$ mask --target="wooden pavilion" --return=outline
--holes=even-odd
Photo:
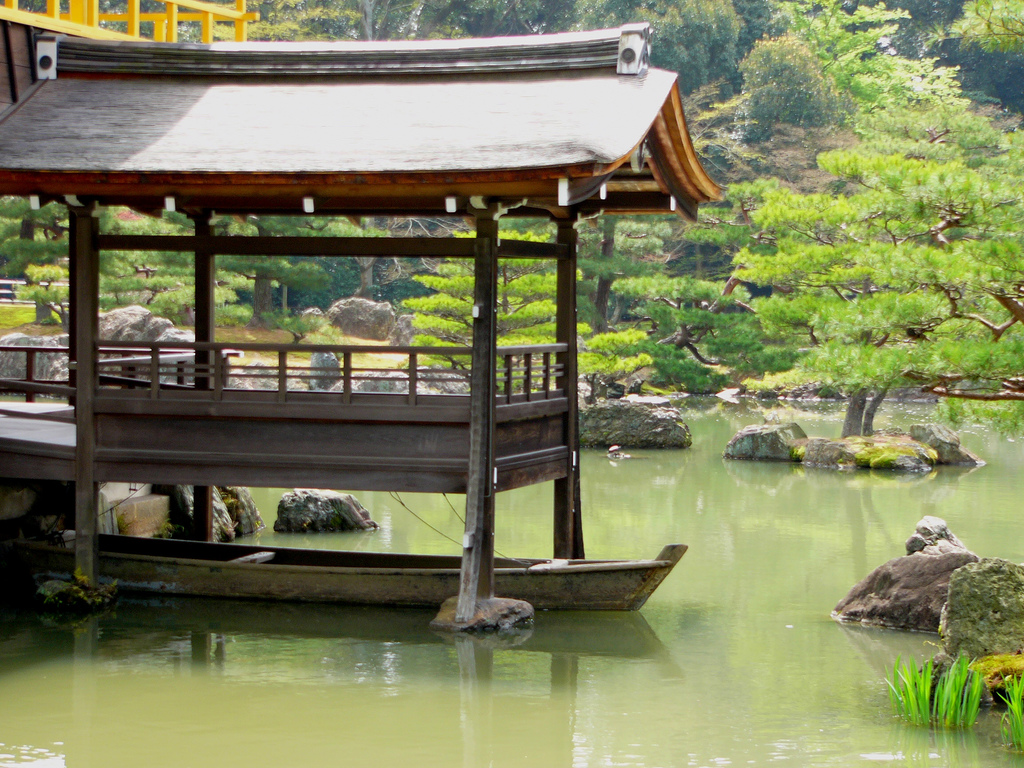
[[[43,33],[4,22],[6,40],[20,39],[0,69],[0,194],[27,196],[34,206],[61,200],[70,210],[71,340],[72,381],[62,390],[56,383],[6,382],[4,388],[72,397],[75,438],[70,446],[34,447],[0,439],[4,477],[75,480],[77,562],[87,575],[96,571],[97,483],[109,481],[179,483],[199,488],[230,484],[466,493],[467,509],[459,615],[469,619],[477,597],[492,597],[494,493],[553,479],[555,558],[583,557],[579,496],[576,382],[576,222],[603,213],[696,215],[697,207],[720,192],[702,169],[688,136],[675,74],[649,67],[649,28],[641,24],[591,32],[487,40],[309,44],[182,44],[86,40]],[[258,391],[233,388],[227,347],[214,337],[214,270],[217,256],[389,256],[462,258],[474,261],[473,347],[447,351],[471,361],[470,396],[437,394],[419,361],[436,349],[388,348],[406,356],[404,394],[364,393],[353,387],[352,348],[332,348],[343,362],[344,387],[332,392],[297,391],[291,384],[305,374],[288,359],[295,346],[258,350],[277,356],[276,386]],[[114,344],[98,339],[99,256],[115,250],[181,251],[195,254],[196,342]],[[217,236],[210,225],[214,215],[463,216],[475,221],[475,239]],[[498,259],[553,259],[557,265],[557,327],[555,344],[499,349],[495,329]],[[100,232],[95,212],[99,206],[124,206],[153,214],[166,209],[186,212],[196,225],[191,236],[124,236]],[[557,242],[546,244],[499,241],[498,218],[510,214],[555,220]],[[146,376],[128,376],[118,358],[131,353]]]

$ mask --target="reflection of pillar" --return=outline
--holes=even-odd
[[[457,622],[467,622],[474,616],[477,600],[493,597],[493,550],[495,495],[494,431],[495,417],[495,366],[497,270],[496,247],[498,231],[497,213],[482,210],[477,217],[477,235],[474,265],[474,307],[471,385],[469,461],[467,481],[466,519],[459,593],[455,617]]]
[[[92,756],[98,751],[93,749],[94,715],[97,702],[96,671],[95,667],[98,644],[98,629],[99,621],[96,616],[89,616],[75,629],[72,680],[72,735],[65,744],[66,764],[79,768],[89,768],[93,765]]]
[[[191,658],[193,669],[204,669],[210,665],[213,648],[213,634],[207,631],[193,631],[191,634]]]
[[[194,271],[195,297],[195,342],[213,342],[215,338],[215,257],[205,240],[212,234],[209,214],[205,212],[193,219],[196,239]],[[194,486],[193,534],[198,540],[214,542],[213,486]],[[198,349],[195,358],[196,371],[209,371],[206,376],[196,375],[195,380],[195,389],[206,390],[212,389],[212,364],[215,353]]]
[[[568,448],[566,463],[566,477],[554,481],[554,558],[585,558],[584,550],[580,506],[577,363],[576,255],[578,235],[571,220],[558,222],[557,242],[568,247],[569,254],[557,262],[556,293],[556,343],[567,344],[567,351],[559,354],[563,370],[562,384],[568,404],[563,432],[564,443]]]
[[[76,566],[91,582],[96,580],[99,553],[97,529],[99,485],[95,481],[94,467],[95,449],[94,403],[96,383],[96,342],[98,334],[99,257],[97,248],[98,222],[94,215],[95,206],[69,208],[69,243],[71,322],[69,342],[75,388],[76,449],[75,462],[75,509],[76,531],[75,548]]]
[[[574,765],[573,754],[575,742],[576,720],[576,700],[578,685],[579,661],[577,654],[553,653],[551,660],[551,697],[553,702],[565,702],[565,715],[562,721],[565,729],[565,735],[561,742],[565,749],[562,759],[551,762],[560,765]],[[557,712],[558,708],[553,706],[552,711]]]
[[[460,676],[460,698],[461,704],[460,717],[463,739],[464,766],[471,768],[493,764],[494,733],[493,720],[493,697],[491,687],[493,672],[493,650],[475,639],[460,635],[455,640]]]

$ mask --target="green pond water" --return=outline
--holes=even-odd
[[[639,614],[540,613],[533,633],[517,645],[446,641],[426,629],[432,612],[252,604],[205,600],[123,600],[115,613],[73,629],[18,614],[0,614],[0,766],[387,766],[630,766],[827,765],[1000,766],[1024,763],[1000,745],[998,715],[988,714],[966,734],[905,726],[891,716],[883,677],[898,654],[922,659],[936,651],[937,636],[838,626],[828,613],[852,585],[880,563],[903,552],[903,542],[925,513],[944,517],[958,536],[979,554],[1024,561],[1019,523],[1024,446],[979,429],[962,433],[963,442],[990,463],[971,473],[948,468],[923,477],[804,470],[790,465],[724,462],[720,451],[736,429],[764,418],[755,406],[695,402],[686,410],[695,443],[690,451],[633,451],[634,458],[612,464],[598,451],[582,456],[586,545],[590,557],[653,557],[666,542],[686,542],[691,550]],[[376,533],[308,536],[262,533],[263,544],[440,553],[459,551],[426,523],[459,541],[463,499],[403,495],[410,512],[386,493],[359,494],[382,528]],[[551,487],[547,485],[499,495],[496,549],[510,556],[546,556],[551,546]],[[836,435],[842,419],[835,409],[801,410],[797,419],[810,434]],[[927,409],[886,405],[879,426],[904,425],[928,418]],[[272,524],[275,491],[258,493]]]

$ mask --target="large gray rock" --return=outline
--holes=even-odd
[[[311,376],[309,382],[310,390],[319,391],[330,390],[341,378],[341,368],[338,356],[331,352],[312,352],[310,359]]]
[[[952,659],[963,653],[974,659],[995,654],[1012,654],[1024,651],[1024,567],[1002,559],[986,558],[976,563],[965,566],[952,575],[949,583],[948,600],[942,616],[941,629],[945,651]]]
[[[961,446],[959,437],[954,431],[943,425],[937,424],[920,424],[911,426],[909,433],[913,439],[934,449],[938,456],[937,463],[945,465],[968,466],[981,466],[986,463],[975,455]]]
[[[0,485],[0,521],[15,519],[27,515],[31,510],[37,499],[38,495],[34,488],[25,484],[14,482],[6,482]]]
[[[332,325],[346,335],[359,338],[383,341],[387,340],[396,322],[396,315],[392,306],[386,302],[376,302],[356,296],[335,301],[326,312]]]
[[[580,410],[579,425],[580,444],[586,447],[605,447],[616,444],[633,448],[688,448],[693,442],[688,426],[683,422],[680,410],[674,407],[657,407],[621,400],[606,400]]]
[[[36,353],[34,379],[42,381],[66,381],[68,377],[68,355],[64,352],[58,353]],[[65,334],[56,336],[30,336],[20,333],[13,333],[0,337],[0,346],[22,346],[67,347],[69,337]],[[22,352],[0,352],[0,378],[22,379],[26,378],[26,354]]]
[[[938,518],[927,516],[918,523],[915,533],[906,542],[907,555],[892,560],[878,567],[854,587],[835,607],[831,617],[842,622],[854,622],[891,628],[935,632],[939,630],[940,619],[950,588],[950,580],[958,569],[978,561],[978,557],[967,549],[949,530],[944,521]]]
[[[412,346],[416,331],[412,324],[413,315],[409,314],[405,314],[397,317],[394,326],[388,336],[388,343],[393,346]]]
[[[806,438],[806,434],[800,426],[794,423],[776,425],[752,425],[744,428],[737,432],[727,445],[723,454],[724,458],[737,459],[781,461],[794,461],[792,450],[794,441]]]
[[[134,305],[129,307],[117,308],[99,316],[99,338],[112,341],[194,341],[194,333],[175,328],[170,320],[153,315],[150,311],[140,306]]]
[[[222,542],[231,541],[239,535],[246,535],[263,529],[265,525],[247,489],[243,487],[214,487],[213,492],[214,540]],[[174,538],[196,539],[194,525],[194,486],[177,485],[171,486],[153,485],[153,493],[170,496],[170,520]]]
[[[277,519],[274,525],[275,532],[323,532],[377,529],[379,526],[371,519],[368,511],[350,494],[343,494],[335,491],[316,489],[296,489],[283,495],[278,506]]]

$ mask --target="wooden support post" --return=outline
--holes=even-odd
[[[478,213],[476,222],[477,228],[476,253],[474,263],[474,308],[471,386],[469,464],[468,472],[466,522],[459,594],[455,616],[456,622],[469,622],[474,616],[477,600],[493,598],[493,549],[495,494],[494,430],[495,416],[497,259],[495,254],[498,234],[497,214],[492,210]]]
[[[554,558],[581,559],[585,557],[583,540],[580,502],[577,373],[576,289],[577,245],[578,236],[572,220],[558,221],[557,243],[568,247],[570,256],[557,262],[556,303],[556,342],[568,345],[566,352],[560,353],[562,368],[561,382],[568,404],[564,425],[564,443],[568,448],[565,477],[554,481]]]
[[[98,224],[93,204],[86,207],[69,207],[70,310],[73,321],[70,349],[77,389],[75,400],[76,441],[75,480],[75,514],[76,528],[75,551],[76,566],[92,583],[96,581],[99,552],[97,531],[99,487],[94,476],[95,442],[95,427],[94,406],[96,382],[96,342],[98,335],[99,263],[97,246]]]
[[[196,241],[194,274],[195,296],[195,336],[197,342],[215,342],[215,257],[211,250],[205,246],[206,239],[212,234],[210,215],[205,212],[193,219]],[[209,542],[214,542],[213,488],[209,486],[194,486],[193,533],[196,539]],[[213,388],[211,358],[217,352],[197,351],[195,358],[196,374],[194,378],[196,390],[209,390]],[[199,375],[200,369],[209,372],[204,376]]]

